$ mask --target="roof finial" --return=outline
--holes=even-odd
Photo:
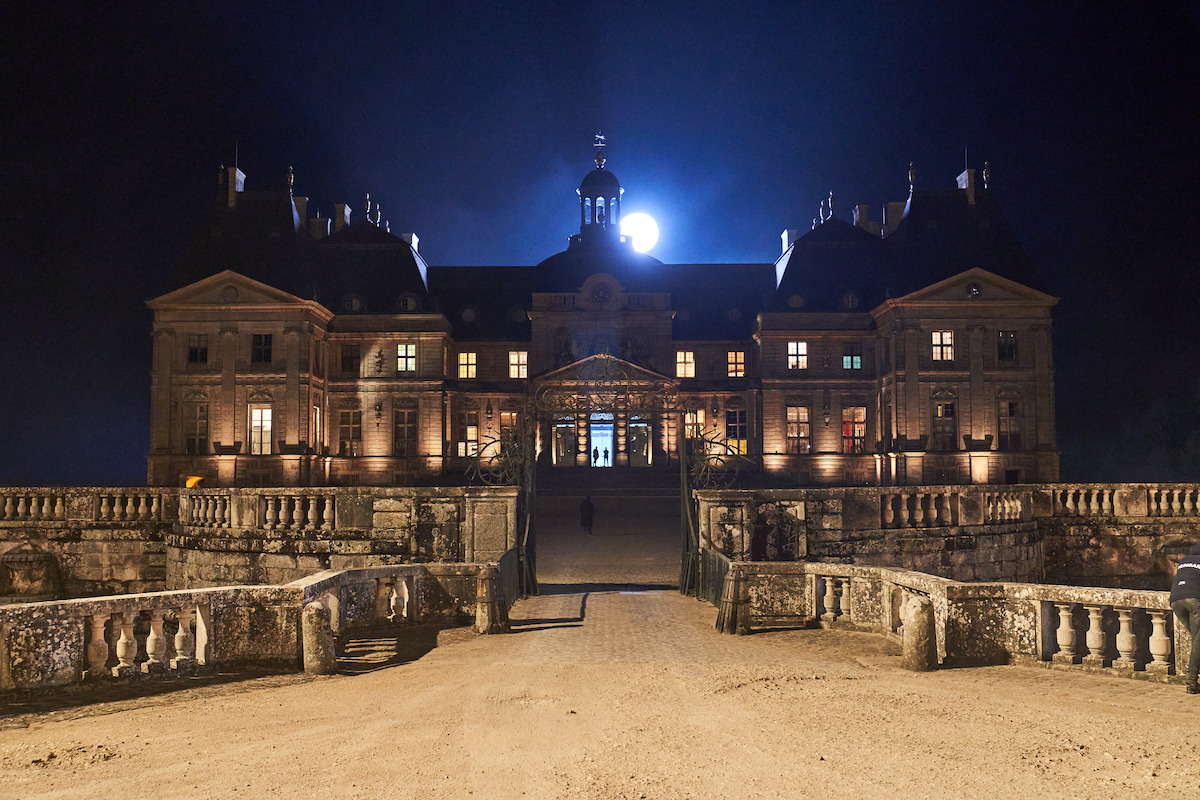
[[[606,138],[599,130],[594,137],[594,146],[596,150],[595,159],[598,168],[603,169],[606,160],[604,154],[604,149],[606,146]]]
[[[915,176],[914,162],[910,161],[908,173],[908,178],[910,185],[910,194],[914,191],[915,185]]]
[[[292,165],[289,165],[288,170],[287,182],[288,184],[289,192],[293,191],[294,185],[294,173]]]
[[[812,230],[815,230],[818,224],[818,220],[819,219],[815,218],[812,221]]]
[[[380,222],[381,215],[380,214],[380,207],[379,203],[375,203],[375,223],[377,227]]]
[[[370,195],[367,191],[365,201],[365,217],[366,221],[370,221],[371,206]]]
[[[982,175],[983,181],[983,188],[986,189],[988,188],[988,183],[990,179],[990,165],[988,161],[985,161]]]
[[[830,189],[828,197],[828,209],[830,219],[834,216],[833,210],[834,202],[834,194],[832,189]]]

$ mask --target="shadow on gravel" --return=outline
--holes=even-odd
[[[354,631],[344,644],[337,660],[338,674],[357,675],[413,662],[427,654],[439,645],[476,636],[472,628],[454,625],[436,624],[415,624],[399,626],[390,625]]]
[[[86,708],[87,715],[112,712],[150,705],[158,705],[172,702],[175,695],[185,695],[195,690],[233,685],[273,678],[286,682],[310,679],[300,672],[278,669],[248,669],[235,671],[201,672],[192,676],[146,680],[103,680],[38,690],[15,691],[8,693],[0,703],[0,728],[24,726],[23,715],[55,715],[65,711],[64,717],[80,716],[68,712]]]

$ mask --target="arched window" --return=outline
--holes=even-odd
[[[591,198],[584,198],[584,220],[585,224],[590,224],[592,221],[592,212],[591,207],[592,205]]]
[[[599,196],[596,200],[596,223],[603,226],[606,222],[605,205],[605,199]]]

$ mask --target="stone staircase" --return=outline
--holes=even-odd
[[[545,467],[539,468],[537,479],[537,508],[539,514],[575,514],[584,495],[590,495],[599,510],[619,510],[623,513],[636,515],[655,514],[674,515],[678,513],[680,493],[678,465],[667,468],[633,468]]]

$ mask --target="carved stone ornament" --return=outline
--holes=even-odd
[[[261,402],[268,403],[273,401],[273,397],[270,391],[261,389],[251,391],[248,395],[248,402]]]
[[[232,285],[227,285],[220,290],[220,297],[223,302],[230,303],[237,301],[240,295],[240,293],[237,287]]]

